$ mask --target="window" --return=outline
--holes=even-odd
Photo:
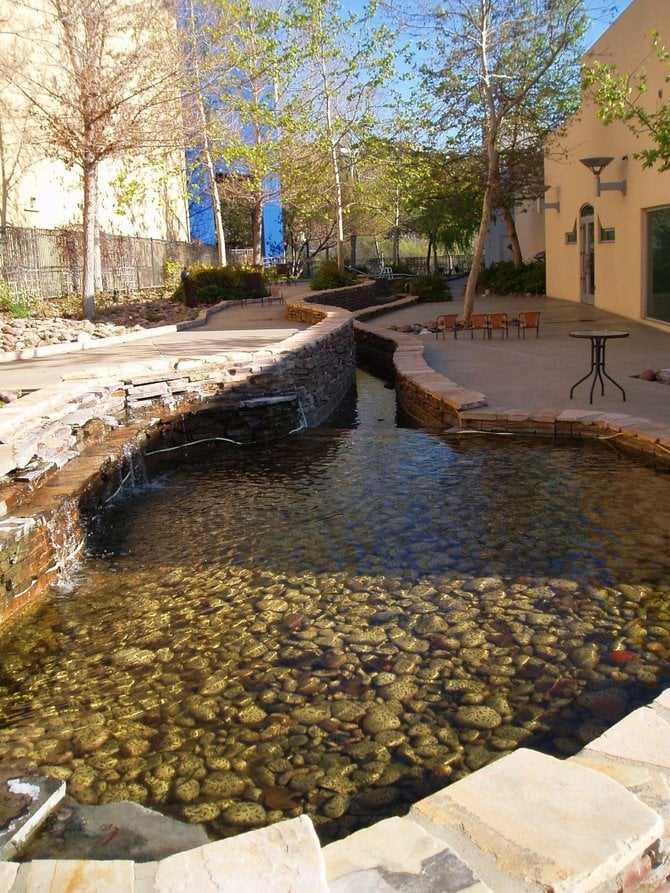
[[[670,206],[649,212],[647,216],[647,316],[670,323]]]
[[[577,233],[576,228],[571,231],[565,233],[565,240],[566,244],[577,244]]]
[[[600,226],[600,242],[615,242],[615,227],[604,227]]]

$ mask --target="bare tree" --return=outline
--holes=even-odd
[[[180,121],[176,90],[178,67],[171,51],[174,22],[168,6],[161,0],[150,0],[141,4],[125,0],[19,0],[13,26],[14,43],[26,61],[23,67],[4,73],[24,102],[24,115],[31,117],[41,136],[41,148],[45,156],[59,159],[68,167],[78,169],[82,177],[84,251],[83,300],[86,317],[95,316],[95,246],[96,242],[99,168],[103,161],[149,151],[165,142],[167,132],[180,137]]]

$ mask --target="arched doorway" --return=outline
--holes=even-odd
[[[593,205],[587,204],[580,209],[580,267],[581,289],[581,301],[586,304],[593,305],[595,292],[595,268],[594,245],[595,239],[594,210]]]

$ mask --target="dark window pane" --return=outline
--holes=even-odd
[[[647,316],[657,319],[670,322],[670,208],[664,208],[648,213],[648,242],[649,247],[648,262],[648,297]]]

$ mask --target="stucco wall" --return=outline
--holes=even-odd
[[[595,221],[595,305],[634,319],[644,318],[646,302],[646,210],[670,204],[670,174],[644,168],[634,154],[650,144],[649,138],[643,135],[637,138],[619,121],[605,127],[597,116],[597,108],[587,95],[578,114],[569,120],[565,131],[555,132],[547,144],[548,154],[545,163],[545,183],[551,187],[546,194],[546,202],[560,202],[560,210],[545,210],[545,226],[547,250],[547,293],[553,297],[581,301],[580,264],[580,209],[587,204],[593,205]],[[667,65],[660,63],[652,46],[652,30],[659,30],[662,44],[670,45],[670,4],[665,0],[634,0],[584,57],[585,64],[594,59],[617,66],[620,72],[647,72],[649,87],[644,101],[651,110],[660,102],[667,102],[670,92],[665,80],[668,73]],[[626,181],[626,193],[616,190],[604,191],[596,198],[594,175],[579,160],[598,156],[614,158],[601,175],[602,183]],[[600,227],[615,228],[615,242],[600,241]],[[566,234],[576,228],[577,242],[566,245]]]

